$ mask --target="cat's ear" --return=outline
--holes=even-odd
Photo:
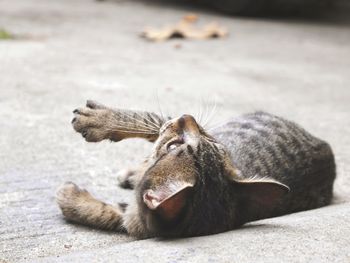
[[[242,198],[242,201],[247,209],[255,211],[261,211],[261,213],[267,212],[275,207],[284,195],[285,196],[290,191],[289,187],[277,181],[269,179],[234,179],[235,188],[239,193]]]
[[[176,219],[179,215],[186,204],[187,200],[193,189],[193,184],[185,182],[178,182],[165,186],[155,191],[151,190],[146,191],[143,196],[143,200],[147,207],[152,210],[156,211],[164,220],[170,221]]]

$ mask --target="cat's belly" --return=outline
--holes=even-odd
[[[335,176],[335,166],[333,154],[329,145],[325,142],[313,136],[294,123],[272,115],[263,112],[251,113],[230,121],[223,125],[212,130],[211,133],[217,140],[227,147],[228,152],[230,153],[233,164],[238,170],[243,177],[271,177],[285,184],[292,190],[284,202],[284,205],[289,207],[287,212],[302,210],[329,204],[332,194],[332,189]]]

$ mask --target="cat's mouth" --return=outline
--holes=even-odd
[[[154,210],[157,208],[166,197],[165,196],[163,197],[156,194],[155,193],[153,190],[148,190],[144,193],[143,197],[143,200],[149,209]]]

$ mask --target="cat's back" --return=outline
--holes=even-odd
[[[290,187],[291,191],[284,203],[286,211],[281,211],[281,213],[291,212],[308,209],[325,205],[330,202],[332,195],[333,182],[335,177],[335,166],[333,153],[329,145],[325,142],[313,136],[298,125],[292,122],[265,112],[255,112],[238,117],[229,121],[223,125],[211,130],[211,134],[220,142],[225,145],[231,156],[233,164],[238,170],[243,177],[271,177],[285,184]]]

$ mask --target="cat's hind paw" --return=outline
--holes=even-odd
[[[75,184],[71,182],[66,182],[60,187],[59,188],[56,193],[56,200],[62,212],[66,219],[74,221],[77,221],[79,218],[79,206],[90,199],[90,194],[85,190],[80,188]]]

